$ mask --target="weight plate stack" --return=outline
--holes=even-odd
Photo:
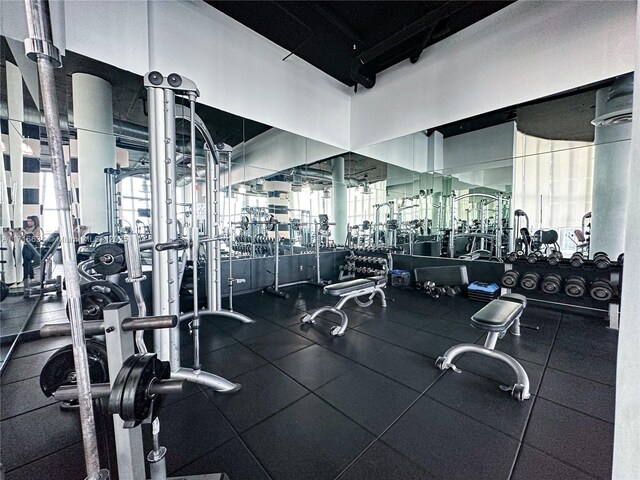
[[[567,279],[565,283],[564,290],[565,294],[569,296],[574,298],[578,298],[582,297],[586,294],[587,290],[587,285],[585,279],[582,277],[576,276],[572,276]]]
[[[562,279],[559,275],[555,274],[548,274],[543,277],[541,284],[541,290],[546,293],[551,294],[556,294],[561,291]]]
[[[540,274],[533,272],[527,272],[521,277],[520,281],[520,285],[524,290],[532,291],[537,289],[540,281]]]
[[[145,354],[134,354],[125,361],[114,381],[111,394],[109,398],[109,413],[119,415],[123,421],[124,428],[134,428],[148,418],[153,420],[157,417],[161,402],[163,396],[150,394],[149,388],[155,381],[169,379],[170,375],[169,362],[158,361],[156,353],[147,353]]]
[[[501,282],[502,287],[507,288],[513,288],[517,287],[520,276],[519,271],[511,270],[506,272],[502,275]]]
[[[83,315],[83,320],[99,320],[103,319],[103,309],[111,303],[118,302],[129,302],[128,296],[123,288],[118,285],[108,281],[100,280],[86,283],[81,285],[80,290]],[[67,305],[67,317],[70,318],[69,309],[69,305]]]
[[[615,289],[611,283],[611,282],[605,279],[597,279],[591,283],[589,291],[591,298],[601,301],[608,301],[612,299],[615,294]]]

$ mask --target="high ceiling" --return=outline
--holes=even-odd
[[[406,59],[414,63],[419,60],[422,50],[467,27],[509,5],[511,1],[236,1],[204,0],[210,5],[348,86],[362,85],[370,89],[375,83],[376,74]]]

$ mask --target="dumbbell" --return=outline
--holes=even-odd
[[[537,289],[540,281],[540,274],[533,272],[527,272],[521,277],[520,281],[520,285],[524,290],[532,291]]]
[[[605,279],[597,279],[590,284],[589,294],[593,299],[603,301],[608,301],[612,299],[615,293],[615,289],[611,282]]]
[[[538,251],[537,251],[530,253],[526,258],[527,263],[532,264],[536,264],[543,256],[542,252]]]
[[[506,288],[512,288],[517,287],[520,276],[519,272],[513,270],[505,272],[502,276],[501,281],[501,285]]]
[[[559,275],[555,274],[548,274],[543,277],[541,284],[541,290],[549,294],[556,294],[561,291],[562,279]]]
[[[587,290],[587,285],[585,279],[582,277],[576,276],[572,276],[567,279],[564,286],[564,293],[571,297],[577,298],[581,297],[585,295]]]
[[[516,263],[516,262],[520,257],[524,256],[524,252],[521,250],[517,251],[511,252],[505,257],[505,261],[508,263]]]
[[[556,266],[559,264],[563,257],[561,252],[559,251],[554,251],[547,257],[547,261],[548,265],[552,266]]]
[[[582,253],[580,252],[577,252],[573,253],[569,261],[571,267],[576,268],[582,268],[584,264],[584,258]]]
[[[620,253],[617,258],[617,264],[620,266],[622,266],[624,262],[624,253]]]
[[[607,254],[603,252],[598,252],[594,254],[593,259],[594,264],[597,269],[607,269],[611,266],[611,262]]]

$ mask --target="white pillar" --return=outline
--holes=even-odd
[[[344,177],[345,166],[343,157],[332,158],[332,192],[333,218],[329,221],[337,223],[333,228],[333,238],[336,244],[344,244],[347,234],[347,188]]]
[[[116,168],[115,139],[113,133],[112,88],[108,82],[98,77],[82,73],[74,73],[72,77],[73,111],[74,124],[77,130],[78,150],[78,158],[80,221],[92,232],[103,232],[108,230],[106,204],[105,206],[106,190],[104,168]]]
[[[24,118],[23,101],[23,85],[21,72],[18,67],[10,62],[6,62],[8,106],[8,135],[9,143],[8,148],[10,159],[11,173],[8,177],[8,186],[11,190],[12,202],[12,211],[9,219],[13,221],[13,229],[22,228],[24,219],[23,204],[23,154],[22,147],[23,143],[22,128]],[[22,243],[16,234],[14,244],[13,258],[9,256],[8,263],[4,265],[6,283],[20,282],[23,277],[22,254]]]
[[[640,478],[640,457],[637,452],[640,441],[640,370],[638,366],[638,353],[640,349],[640,297],[637,292],[640,279],[640,250],[637,245],[638,229],[640,222],[640,201],[636,189],[628,197],[625,220],[627,225],[624,231],[625,252],[624,275],[618,348],[616,390],[614,444],[612,478],[618,480]],[[637,115],[632,123],[631,159],[627,176],[631,181],[631,188],[637,188],[640,177],[640,124]],[[640,48],[636,47],[636,74],[634,84],[633,111],[636,116],[640,111]],[[640,8],[638,8],[636,26],[637,30],[636,46],[640,43]]]
[[[628,174],[631,160],[631,123],[622,123],[618,124],[595,126],[595,156],[593,185],[590,254],[600,251],[607,253],[611,259],[624,251],[624,237],[616,233],[625,231],[626,217],[625,207],[631,188],[637,188],[637,179],[633,180]],[[598,90],[596,96],[596,119],[607,113],[619,111],[631,107],[633,82],[631,77],[628,75],[617,80],[613,86]]]

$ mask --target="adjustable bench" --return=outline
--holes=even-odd
[[[530,398],[530,383],[526,372],[519,362],[509,355],[503,352],[494,350],[498,338],[503,338],[510,328],[513,335],[520,336],[520,317],[526,306],[526,296],[511,293],[502,296],[486,305],[471,317],[471,325],[488,333],[484,346],[468,343],[458,344],[447,350],[436,362],[436,366],[441,370],[451,369],[460,374],[460,370],[453,364],[455,358],[464,353],[469,352],[476,353],[494,358],[503,362],[510,366],[516,374],[516,383],[511,387],[499,387],[506,391],[511,391],[513,397],[520,401]]]
[[[327,306],[317,309],[311,313],[304,315],[301,319],[301,323],[316,323],[315,318],[323,312],[331,312],[341,316],[341,325],[332,327],[330,330],[331,335],[336,336],[341,336],[345,333],[348,323],[348,315],[341,309],[349,299],[353,299],[357,305],[364,307],[368,307],[373,304],[373,299],[377,293],[380,297],[382,306],[386,308],[386,298],[382,289],[386,287],[387,276],[374,276],[376,277],[361,278],[329,285],[324,287],[323,293],[327,295],[341,297],[336,306]],[[368,299],[364,302],[357,297],[368,295]]]

